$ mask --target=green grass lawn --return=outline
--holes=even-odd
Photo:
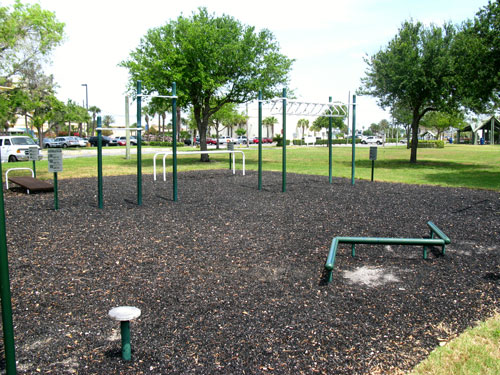
[[[412,375],[463,375],[467,374],[482,375],[493,375],[500,374],[500,313],[497,313],[494,317],[478,324],[476,327],[468,329],[458,337],[445,345],[434,350],[425,361],[421,363],[413,370]]]
[[[446,145],[444,149],[418,149],[418,164],[409,164],[410,152],[405,146],[378,147],[378,158],[375,163],[374,180],[379,181],[459,187],[479,188],[500,191],[500,146]],[[298,147],[288,146],[287,151],[287,172],[328,176],[328,147]],[[58,174],[58,178],[97,177],[97,165],[96,158],[73,158],[64,160],[64,171]],[[211,163],[201,163],[199,155],[187,156],[178,156],[178,171],[228,168],[228,155],[210,155]],[[103,175],[137,174],[136,155],[129,160],[125,160],[124,156],[103,156]],[[351,178],[352,147],[333,147],[333,176]],[[356,147],[356,158],[355,173],[356,179],[371,179],[371,163],[369,159],[369,147]],[[268,171],[282,171],[282,149],[275,147],[263,147],[263,170]],[[256,147],[236,149],[245,151],[247,169],[258,170],[258,153]],[[142,156],[143,174],[153,174],[153,154],[146,154]],[[44,180],[53,178],[47,171],[47,161],[37,162],[37,175]],[[31,166],[31,162],[19,162],[14,167]],[[237,155],[237,168],[241,170],[241,156]],[[172,158],[167,159],[168,171],[171,172]],[[4,164],[2,169],[13,166],[12,164]],[[159,171],[161,168],[161,158],[158,162]],[[195,150],[187,147],[181,150]]]

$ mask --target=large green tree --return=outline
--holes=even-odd
[[[448,113],[442,112],[428,112],[422,119],[422,125],[429,129],[434,129],[437,133],[437,138],[440,139],[442,133],[451,128],[461,129],[468,125],[463,112]]]
[[[180,16],[161,27],[150,29],[142,39],[139,45],[121,65],[129,70],[130,80],[130,88],[134,87],[136,81],[141,79],[144,92],[164,95],[170,92],[173,81],[177,83],[178,104],[183,107],[192,106],[195,119],[200,136],[201,150],[207,150],[206,135],[210,118],[225,105],[229,103],[245,103],[255,98],[259,90],[262,90],[264,99],[277,96],[288,81],[288,74],[293,61],[280,53],[280,48],[272,33],[266,29],[256,32],[254,27],[244,25],[232,17],[225,15],[218,17],[208,13],[207,9],[201,7],[197,13],[193,13],[191,17]],[[202,155],[201,159],[208,162],[208,155]]]
[[[500,88],[500,1],[489,1],[487,5],[479,10],[474,18],[463,23],[460,28],[453,47],[454,68],[460,81],[457,87],[457,92],[465,106],[477,113],[498,109]]]
[[[54,13],[43,9],[37,4],[23,4],[18,0],[13,4],[12,8],[0,6],[0,85],[8,85],[13,76],[21,74],[24,67],[28,64],[47,58],[52,50],[61,42],[63,37],[64,23],[59,22],[56,18]]]
[[[378,100],[379,105],[384,108],[395,106],[406,108],[411,112],[412,118],[411,126],[412,138],[410,162],[417,163],[417,152],[419,125],[421,119],[428,111],[450,111],[456,109],[459,103],[456,93],[456,75],[453,69],[453,63],[451,50],[456,33],[455,27],[450,24],[439,27],[433,25],[426,27],[420,22],[406,21],[402,25],[397,35],[391,40],[387,46],[369,58],[365,59],[368,67],[359,93],[375,96]]]

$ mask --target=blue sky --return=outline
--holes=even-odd
[[[386,45],[396,34],[402,22],[409,19],[441,25],[445,22],[459,23],[472,18],[479,9],[487,4],[487,0],[336,0],[324,1],[312,0],[297,2],[276,0],[272,1],[257,0],[246,2],[230,0],[209,0],[203,1],[189,0],[167,1],[144,0],[140,1],[90,0],[85,1],[42,0],[29,2],[38,2],[44,8],[55,12],[58,19],[66,23],[66,37],[64,43],[53,53],[52,64],[46,71],[53,74],[59,86],[58,97],[65,102],[68,97],[83,105],[85,94],[84,82],[88,85],[89,105],[95,105],[102,109],[102,115],[114,115],[117,123],[123,123],[125,89],[128,77],[126,69],[117,67],[118,63],[127,58],[130,52],[136,48],[148,29],[159,26],[177,17],[182,13],[187,17],[201,5],[217,15],[228,14],[245,24],[254,26],[258,29],[267,28],[273,32],[284,54],[296,60],[291,73],[291,87],[298,98],[305,101],[326,102],[331,95],[336,100],[346,102],[359,86],[366,67],[362,57],[375,53]],[[376,106],[376,100],[369,97],[358,97],[357,118],[358,126],[365,127],[389,116]],[[10,4],[14,1],[2,1],[3,6]],[[135,118],[133,105],[130,118]]]

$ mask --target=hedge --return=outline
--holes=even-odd
[[[169,147],[172,147],[173,142],[161,141],[150,141],[145,143],[150,146]],[[184,145],[185,144],[181,142],[177,142],[177,147],[183,147]]]
[[[332,143],[333,145],[338,144],[352,144],[350,138],[349,140],[343,139],[332,139]],[[328,140],[326,139],[319,139],[321,140],[316,140],[315,144],[318,145],[328,145]],[[294,145],[306,145],[306,142],[303,140],[296,139],[292,141]],[[356,139],[356,144],[360,144],[361,143],[361,139]]]
[[[417,146],[417,148],[444,148],[444,141],[440,140],[419,140]],[[410,146],[411,148],[411,144],[410,142]]]

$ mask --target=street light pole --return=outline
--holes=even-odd
[[[86,84],[81,84],[81,86],[85,86],[86,92],[86,100],[85,105],[86,103],[86,109],[88,113],[88,85]],[[88,127],[89,123],[87,121],[87,134],[88,132]],[[87,135],[88,137],[88,134]],[[81,138],[81,135],[80,136]]]
[[[86,84],[81,84],[81,86],[85,86],[86,92],[86,108],[88,111],[88,85]]]

